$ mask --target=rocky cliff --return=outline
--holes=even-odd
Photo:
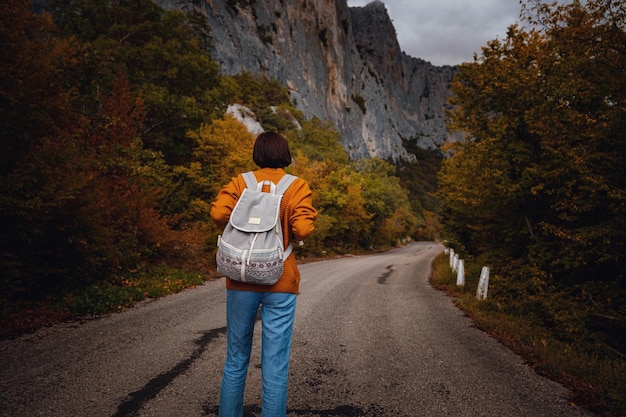
[[[450,82],[454,73],[454,67],[438,67],[419,59],[411,57],[401,51],[392,22],[383,3],[376,0],[364,7],[348,7],[346,0],[157,0],[163,7],[185,10],[192,8],[204,13],[212,30],[213,42],[212,57],[219,63],[224,74],[231,75],[242,71],[259,72],[278,80],[288,88],[295,106],[307,116],[333,121],[342,135],[342,140],[351,157],[376,157],[409,160],[413,158],[403,147],[403,140],[415,141],[421,148],[436,148],[446,141],[455,139],[446,132],[444,117]]]

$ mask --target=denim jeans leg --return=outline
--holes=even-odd
[[[261,417],[284,417],[286,413],[288,379],[290,354],[297,295],[288,293],[265,293],[262,297],[262,408]]]
[[[227,290],[227,354],[224,366],[221,387],[219,413],[220,417],[243,417],[243,400],[252,344],[253,334],[258,308],[260,304],[260,293],[245,291]]]

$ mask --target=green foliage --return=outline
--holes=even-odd
[[[231,98],[232,102],[244,105],[252,111],[263,128],[268,131],[286,132],[299,126],[305,120],[302,112],[294,108],[290,101],[288,90],[276,80],[270,79],[262,75],[243,72],[230,77],[223,77],[223,84],[231,84],[233,93]]]
[[[254,111],[263,106],[268,106],[289,103],[289,98],[285,88],[274,80],[270,80],[263,76],[247,72],[243,72],[232,77],[237,83],[240,89],[240,93],[237,99],[244,103]]]
[[[349,158],[347,153],[340,141],[341,138],[339,133],[333,126],[331,122],[321,120],[316,117],[309,121],[301,121],[301,129],[293,129],[288,132],[288,137],[292,146],[303,153],[309,160],[318,161],[328,161],[333,165],[344,165],[348,164]]]
[[[437,186],[437,176],[443,160],[443,156],[439,150],[423,150],[410,141],[404,141],[404,147],[417,158],[415,162],[398,161],[396,165],[396,173],[403,189],[407,191],[411,211],[418,216],[418,223],[411,236],[416,240],[440,240],[440,233],[441,227],[438,217],[435,212],[439,211],[439,201],[436,196]]]
[[[205,281],[202,275],[172,268],[161,265],[157,265],[147,270],[143,270],[128,274],[116,282],[100,282],[66,296],[59,307],[67,310],[74,316],[87,316],[101,314],[121,310],[147,298],[156,298],[175,293],[187,288],[200,285]]]
[[[369,247],[385,247],[389,245],[395,246],[399,241],[410,236],[417,227],[418,221],[416,214],[412,212],[407,191],[401,185],[399,178],[395,176],[395,167],[387,162],[375,159],[356,161],[356,169],[361,175],[363,179],[363,189],[361,193],[365,201],[364,208],[372,215],[373,231],[369,243]]]
[[[439,204],[438,200],[435,196],[437,189],[437,176],[442,164],[444,157],[439,150],[426,150],[419,148],[412,141],[404,141],[404,147],[416,158],[415,162],[410,163],[405,161],[399,161],[396,165],[396,174],[400,179],[403,187],[408,190],[415,211],[420,212],[424,209],[432,211],[436,210]]]
[[[209,28],[193,12],[186,15],[178,11],[165,11],[150,0],[133,1],[121,0],[106,2],[87,0],[78,0],[71,2],[52,0],[49,6],[64,33],[78,37],[84,44],[85,53],[81,58],[85,62],[77,78],[82,81],[80,99],[83,107],[91,108],[101,92],[110,89],[112,80],[119,71],[126,72],[134,90],[143,97],[146,115],[143,121],[143,141],[146,147],[162,152],[168,163],[187,162],[192,151],[191,144],[184,140],[186,131],[199,127],[201,123],[222,115],[231,99],[231,92],[222,88],[217,65],[210,57],[207,50],[210,40]]]

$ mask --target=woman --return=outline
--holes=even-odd
[[[247,284],[226,278],[227,296],[227,355],[224,367],[220,396],[220,417],[241,417],[243,413],[243,399],[257,310],[261,305],[262,337],[261,367],[262,371],[262,417],[279,417],[286,416],[288,371],[293,327],[300,276],[294,255],[292,252],[285,261],[283,272],[278,282],[271,286]],[[285,248],[292,240],[299,241],[309,236],[313,230],[317,212],[312,205],[311,190],[305,181],[299,178],[285,191],[281,202],[280,213]],[[257,137],[253,151],[253,160],[261,168],[253,172],[258,182],[270,180],[276,184],[287,173],[283,170],[291,163],[291,154],[286,139],[275,132],[265,132]],[[246,186],[243,178],[240,174],[221,190],[211,207],[211,217],[220,228],[224,228],[236,203]]]

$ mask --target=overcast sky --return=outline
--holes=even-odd
[[[486,45],[487,41],[497,38],[505,39],[508,26],[519,21],[520,4],[518,0],[380,0],[385,4],[387,11],[393,22],[401,49],[410,56],[428,61],[435,65],[453,65],[472,61],[475,52],[480,55],[481,47]],[[348,0],[348,6],[364,6],[373,0]]]

